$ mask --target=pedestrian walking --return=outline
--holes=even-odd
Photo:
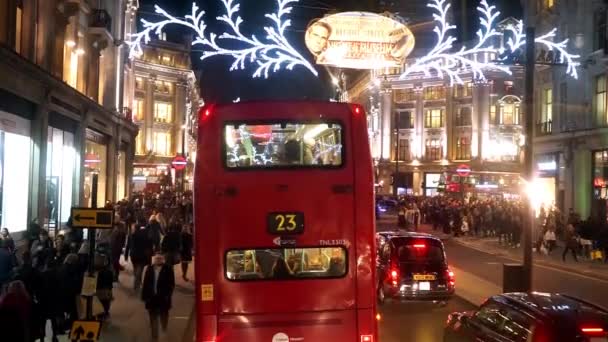
[[[145,303],[145,306],[149,313],[152,341],[158,341],[159,337],[159,324],[164,336],[167,331],[169,310],[171,309],[173,291],[175,286],[173,267],[166,264],[162,254],[155,254],[152,265],[147,267],[145,273],[142,291],[142,299]]]
[[[576,263],[577,261],[578,263],[577,252],[578,242],[576,238],[575,230],[572,224],[568,224],[566,229],[564,242],[565,240],[565,247],[562,256],[563,262],[565,262],[568,251],[571,251],[573,257]]]
[[[187,276],[188,272],[189,264],[192,260],[193,238],[190,224],[186,223],[183,227],[181,235],[181,263],[182,279],[187,282],[189,281]]]
[[[114,274],[110,267],[108,256],[101,254],[97,254],[95,257],[95,270],[97,274],[97,281],[96,294],[103,307],[103,313],[100,317],[101,321],[108,319],[110,314],[110,308],[113,297],[112,288],[113,290]]]
[[[9,232],[8,228],[2,228],[1,232],[0,233],[0,239],[5,245],[9,250],[10,252],[14,254],[16,250],[15,249],[15,243]]]
[[[149,235],[145,220],[142,220],[134,227],[133,232],[129,238],[125,252],[125,258],[128,262],[129,257],[131,258],[131,262],[133,266],[134,278],[134,283],[133,287],[135,291],[139,290],[141,286],[143,271],[146,265],[149,265],[153,252],[153,243]]]
[[[111,258],[111,262],[114,274],[114,281],[117,282],[119,273],[124,269],[120,264],[120,256],[122,255],[125,245],[127,237],[127,228],[124,222],[120,220],[121,216],[116,215],[115,224],[111,236],[110,240]]]
[[[181,261],[181,255],[180,251],[181,247],[181,225],[175,217],[171,219],[171,223],[167,229],[166,234],[161,244],[161,251],[165,257],[165,260],[168,265],[173,266],[179,264]]]

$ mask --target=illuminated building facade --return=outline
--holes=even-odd
[[[194,156],[194,143],[190,137],[199,99],[195,75],[191,69],[190,54],[191,42],[177,43],[161,40],[155,40],[142,47],[143,55],[133,60],[135,73],[133,98],[133,119],[139,127],[139,133],[136,139],[134,178],[134,191],[149,190],[155,191],[164,186],[175,185],[177,189],[181,189],[181,183],[183,178],[185,189],[190,189],[192,182],[192,165],[190,161],[183,177],[181,171],[176,173],[172,167],[171,162],[176,155],[183,155],[191,160]]]
[[[0,113],[0,224],[9,228],[17,240],[32,219],[37,219],[40,225],[53,231],[61,228],[68,221],[71,206],[91,206],[93,174],[99,175],[97,205],[102,207],[106,202],[124,198],[130,191],[134,141],[138,127],[132,123],[128,106],[123,105],[123,92],[131,71],[127,61],[127,49],[121,43],[134,29],[138,0],[67,1],[59,0],[0,1]]]
[[[608,144],[607,69],[606,65],[608,46],[606,30],[608,5],[601,1],[582,2],[571,0],[556,0],[552,1],[538,1],[536,11],[536,26],[538,31],[550,27],[559,27],[563,38],[570,38],[570,44],[581,56],[582,65],[579,80],[573,80],[564,76],[564,67],[557,67],[538,69],[535,78],[535,120],[534,151],[537,182],[545,195],[542,199],[544,205],[554,204],[566,214],[571,207],[585,219],[591,214],[606,215],[606,200],[608,196]]]

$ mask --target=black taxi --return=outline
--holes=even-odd
[[[380,306],[388,299],[411,300],[447,300],[453,296],[455,289],[455,280],[454,273],[449,269],[443,244],[439,238],[429,234],[406,232],[383,232],[377,233],[376,240],[378,249],[377,266],[377,299]]]

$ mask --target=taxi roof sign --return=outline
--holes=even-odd
[[[112,209],[78,208],[71,208],[72,226],[74,228],[96,228],[109,229],[113,228],[114,212]]]
[[[100,336],[101,322],[97,321],[74,321],[71,328],[70,333],[70,340],[75,341],[98,341]]]

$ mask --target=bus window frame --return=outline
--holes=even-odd
[[[350,271],[349,262],[349,251],[346,245],[307,245],[303,246],[289,246],[283,247],[279,246],[269,247],[246,247],[240,248],[238,247],[226,249],[222,261],[224,265],[223,270],[224,279],[230,282],[237,283],[273,281],[296,281],[327,280],[342,279],[347,277]],[[308,248],[341,248],[345,254],[345,269],[344,274],[340,276],[322,277],[304,277],[300,278],[296,277],[284,279],[265,278],[255,279],[229,279],[227,276],[228,268],[228,253],[232,251],[260,250],[287,249],[305,249]]]
[[[345,147],[345,132],[346,128],[343,121],[338,119],[330,119],[326,120],[320,119],[304,119],[300,120],[286,119],[257,119],[253,120],[227,120],[222,122],[221,129],[221,154],[222,165],[225,171],[264,171],[297,170],[339,170],[345,168],[347,163],[347,150]],[[341,152],[341,165],[286,165],[270,167],[258,167],[254,166],[234,167],[228,167],[227,161],[226,126],[233,126],[244,125],[263,125],[286,124],[336,124],[340,125]]]

